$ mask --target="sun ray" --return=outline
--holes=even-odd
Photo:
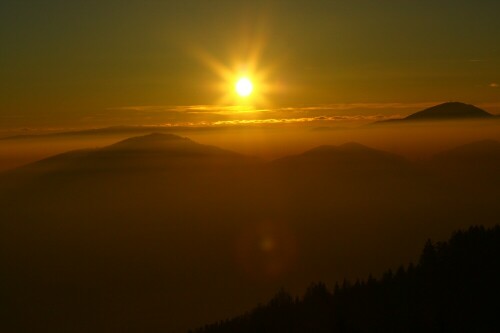
[[[202,49],[197,45],[195,55],[209,70],[215,74],[218,79],[211,84],[214,89],[220,93],[219,98],[215,100],[216,105],[239,105],[252,106],[255,108],[264,107],[268,107],[270,99],[269,93],[275,91],[273,84],[269,83],[269,78],[274,74],[275,66],[271,66],[268,59],[263,63],[267,39],[266,40],[264,30],[260,29],[260,31],[249,38],[244,38],[245,33],[240,37],[236,46],[230,54],[228,58],[224,60],[211,54],[207,49]]]

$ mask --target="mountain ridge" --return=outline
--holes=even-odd
[[[158,169],[167,166],[177,165],[179,167],[189,165],[183,162],[186,159],[214,162],[217,160],[222,163],[227,162],[245,163],[259,160],[253,157],[244,155],[217,147],[198,143],[190,139],[172,134],[158,133],[152,133],[147,135],[131,137],[104,147],[74,150],[48,157],[6,172],[7,174],[27,172],[34,172],[38,173],[74,170],[118,170],[123,171],[144,168],[149,169],[153,168]]]
[[[488,173],[484,174],[485,169],[496,173],[500,171],[500,142],[492,139],[485,139],[461,145],[434,155],[429,162],[435,167],[440,168],[449,172],[453,170],[461,170],[465,172],[474,174],[478,177],[483,177],[488,175]]]
[[[488,118],[493,117],[493,115],[473,105],[459,102],[449,102],[441,104],[423,110],[410,115],[403,119],[410,120],[442,119],[447,119],[451,118],[453,119],[462,118],[466,119],[471,118]]]
[[[414,113],[400,119],[394,119],[378,121],[371,124],[383,124],[406,123],[410,123],[424,121],[441,121],[464,120],[475,120],[498,119],[498,117],[484,110],[473,105],[460,102],[445,102]]]
[[[358,277],[376,261],[382,267],[391,267],[396,257],[411,256],[415,242],[469,221],[488,224],[499,219],[498,186],[485,187],[485,181],[469,173],[446,182],[413,172],[414,163],[400,164],[400,158],[392,159],[391,154],[356,143],[312,148],[313,156],[293,155],[306,164],[287,164],[274,168],[268,164],[243,164],[249,160],[212,154],[198,155],[167,154],[154,149],[172,144],[174,148],[194,145],[200,149],[206,147],[183,137],[157,135],[153,133],[102,148],[69,152],[63,158],[68,164],[53,164],[54,168],[41,175],[20,174],[2,175],[0,182],[0,239],[2,246],[1,263],[7,273],[1,278],[10,286],[3,297],[11,322],[31,326],[21,331],[34,332],[41,324],[58,328],[53,332],[68,332],[76,325],[87,325],[92,317],[96,318],[87,331],[120,331],[123,327],[106,326],[111,321],[122,324],[124,312],[137,331],[175,332],[239,313],[267,297],[281,285],[285,287],[305,285],[319,278],[333,282],[346,274]],[[69,289],[82,296],[60,300],[59,295],[65,295]],[[463,185],[466,181],[477,185],[478,191],[472,192]],[[26,321],[26,308],[33,313],[33,320]],[[61,320],[61,312],[70,319],[69,324]],[[114,312],[116,303],[123,307],[123,311]],[[21,299],[22,306],[9,306]],[[218,299],[212,304],[199,301]],[[109,300],[103,302],[102,295],[109,295]],[[110,306],[112,313],[101,312]],[[368,159],[354,159],[366,155]]]
[[[300,154],[286,156],[275,160],[270,163],[275,166],[297,167],[300,168],[306,166],[322,168],[326,168],[333,167],[347,170],[352,167],[357,170],[366,168],[368,166],[375,169],[399,167],[409,165],[409,163],[404,157],[385,151],[372,148],[356,142],[349,142],[339,145],[323,145],[312,148]]]

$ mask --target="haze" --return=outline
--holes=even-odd
[[[447,101],[461,101],[487,108],[490,112],[499,113],[500,47],[494,32],[500,30],[497,14],[500,5],[495,0],[463,1],[375,2],[367,0],[353,2],[339,1],[221,1],[214,2],[198,1],[105,1],[23,1],[5,0],[0,5],[1,76],[0,124],[1,130],[83,128],[122,125],[151,125],[167,123],[219,121],[221,116],[179,113],[177,106],[217,105],[226,92],[219,89],[221,79],[213,63],[237,71],[253,66],[257,72],[266,72],[266,84],[275,87],[266,96],[267,104],[257,108],[318,106],[323,104],[396,103],[424,103],[428,106]],[[391,115],[401,113],[381,108],[371,114]],[[293,109],[272,118],[293,118]],[[495,104],[494,110],[485,104]]]
[[[5,316],[0,325],[1,332],[183,332],[239,315],[267,301],[282,288],[294,295],[301,295],[312,282],[323,281],[330,287],[341,281],[380,278],[389,269],[422,261],[419,253],[428,238],[439,241],[448,239],[472,263],[479,252],[457,246],[457,230],[470,228],[470,235],[497,235],[500,216],[500,44],[498,40],[500,3],[496,0],[387,1],[288,1],[46,0],[5,0],[0,5],[0,306]],[[444,322],[442,314],[461,305],[435,307],[436,318],[418,318],[432,326]],[[490,269],[478,266],[478,276],[488,276]],[[497,309],[481,302],[487,315]],[[483,290],[493,290],[491,275]],[[437,252],[446,254],[444,243],[438,243]],[[475,316],[458,316],[473,321]]]

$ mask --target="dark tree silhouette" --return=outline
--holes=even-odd
[[[386,271],[378,281],[370,275],[366,280],[359,280],[354,283],[345,280],[340,286],[337,282],[331,293],[322,282],[312,284],[301,299],[296,299],[282,290],[267,304],[236,318],[206,326],[193,331],[193,333],[252,332],[272,333],[277,332],[425,332],[500,332],[500,318],[497,313],[500,296],[500,225],[490,229],[479,226],[454,233],[448,242],[433,243],[429,240],[425,245],[417,266],[411,263],[406,267],[400,266],[395,273],[391,270]]]

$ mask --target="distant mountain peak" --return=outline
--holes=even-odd
[[[496,140],[492,139],[484,139],[482,140],[477,141],[461,146],[464,147],[470,147],[493,148],[497,149],[500,148],[500,142]]]
[[[498,119],[498,116],[493,115],[484,110],[473,105],[457,102],[446,102],[412,114],[404,118],[398,119],[393,119],[378,121],[369,125],[390,124],[396,124],[409,123],[415,121],[438,121],[469,120],[492,119]]]
[[[372,148],[370,148],[362,144],[355,142],[348,142],[338,146],[338,148],[342,149],[353,150],[361,150],[359,149],[366,150],[372,150]]]
[[[354,142],[348,142],[337,146],[329,145],[324,145],[313,148],[303,153],[303,155],[320,155],[341,154],[370,154],[377,153],[386,154],[386,152],[381,151],[366,146],[360,143]]]
[[[461,178],[473,177],[475,181],[482,184],[481,187],[485,188],[489,187],[498,188],[499,182],[498,172],[500,169],[500,142],[493,140],[482,140],[462,145],[452,149],[444,151],[433,156],[431,162],[433,166],[448,176],[458,176]],[[487,182],[481,183],[481,179]]]
[[[323,145],[310,149],[302,154],[327,154],[332,153],[361,152],[375,152],[376,150],[359,143],[355,142],[348,142],[337,146],[331,145]]]
[[[188,138],[182,137],[174,134],[166,133],[154,132],[146,135],[129,138],[129,140],[131,139],[135,139],[140,140],[138,139],[157,140],[189,140]]]
[[[132,137],[102,148],[72,151],[50,157],[17,169],[26,171],[42,173],[47,172],[58,172],[98,170],[130,171],[145,170],[163,170],[167,168],[204,167],[208,165],[231,166],[238,164],[258,163],[257,159],[213,146],[200,144],[188,138],[166,133],[152,133],[147,135]]]
[[[490,159],[492,163],[494,160],[498,160],[500,157],[500,142],[492,139],[485,139],[483,140],[477,141],[470,143],[465,144],[460,146],[440,153],[434,157],[438,159],[455,158],[469,159],[472,163],[477,162],[478,157],[486,160]]]
[[[150,134],[128,138],[106,147],[102,148],[101,151],[123,151],[147,153],[148,152],[172,152],[172,151],[188,153],[203,153],[213,149],[207,146],[197,143],[188,138],[182,137],[177,135],[164,133],[152,133]]]
[[[162,133],[152,133],[147,135],[132,137],[118,142],[108,147],[111,148],[149,148],[161,146],[165,144],[169,144],[173,142],[178,142],[182,141],[187,142],[194,142],[187,138],[172,134]]]
[[[330,145],[324,145],[313,148],[301,154],[284,157],[275,161],[274,164],[293,168],[297,166],[304,168],[332,168],[332,170],[357,170],[362,169],[369,170],[406,167],[407,163],[405,159],[397,155],[365,146],[355,142],[349,142],[338,146]]]
[[[440,104],[415,113],[404,118],[404,120],[446,120],[461,119],[482,118],[486,118],[493,117],[493,115],[473,105],[463,103],[459,102],[449,102]]]

